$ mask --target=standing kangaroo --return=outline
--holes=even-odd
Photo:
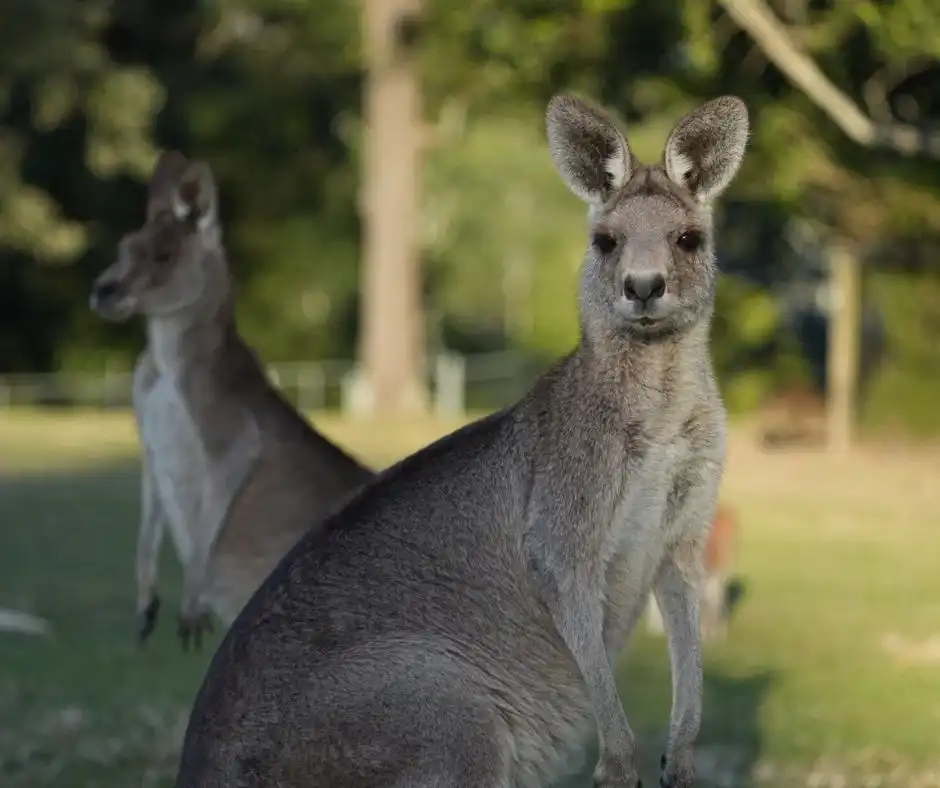
[[[698,614],[701,555],[715,507],[725,454],[725,413],[713,375],[708,340],[717,277],[710,220],[712,202],[731,181],[743,157],[748,132],[747,107],[736,97],[715,98],[682,120],[669,135],[662,166],[644,166],[636,160],[615,121],[603,110],[574,96],[556,96],[547,107],[547,130],[553,161],[569,188],[589,204],[590,241],[580,278],[581,341],[576,349],[547,372],[520,402],[435,442],[386,471],[295,546],[247,604],[214,656],[188,723],[177,788],[452,788],[524,788],[548,785],[596,722],[600,743],[595,786],[637,788],[635,741],[615,686],[614,667],[652,587],[664,614],[669,637],[674,692],[661,785],[688,788],[693,781],[693,749],[700,723],[702,682]]]
[[[736,545],[737,515],[729,506],[719,505],[707,540],[703,560],[704,580],[700,605],[701,630],[704,639],[717,639],[726,636],[730,612],[728,596]],[[650,596],[648,611],[648,629],[655,633],[662,633],[665,628],[661,613],[654,598]]]
[[[151,181],[145,225],[121,239],[117,260],[96,279],[90,305],[104,318],[121,322],[136,314],[146,315],[148,343],[137,362],[133,379],[133,403],[142,451],[142,509],[137,549],[138,633],[143,641],[155,626],[160,603],[155,588],[164,524],[167,520],[185,571],[178,633],[185,648],[191,639],[200,646],[202,630],[211,628],[210,609],[229,625],[257,587],[304,531],[351,490],[372,477],[372,473],[311,428],[269,382],[258,359],[238,334],[230,276],[222,244],[214,180],[207,166],[170,151],[161,156]]]

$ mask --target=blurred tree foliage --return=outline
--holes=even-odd
[[[940,300],[940,163],[857,146],[774,67],[716,3],[677,0],[426,0],[426,22],[420,38],[431,144],[427,159],[423,234],[429,313],[439,330],[430,339],[458,349],[516,347],[544,357],[562,352],[577,336],[575,276],[584,242],[584,209],[553,173],[542,135],[545,100],[559,88],[590,92],[622,114],[638,154],[655,159],[677,115],[719,92],[734,92],[747,99],[754,123],[749,157],[721,215],[723,282],[715,327],[716,359],[731,405],[746,408],[782,379],[811,375],[825,351],[795,328],[822,303],[826,245],[835,238],[850,242],[866,260],[866,296],[871,314],[887,325],[887,360],[865,403],[870,421],[887,424],[917,413],[918,429],[940,428],[940,418],[926,405],[940,388],[937,304]],[[87,290],[93,276],[110,261],[119,235],[141,222],[146,179],[158,148],[175,146],[209,162],[217,176],[244,332],[269,360],[348,356],[354,352],[359,239],[357,176],[361,70],[358,5],[348,0],[8,0],[0,17],[0,373],[128,363],[141,342],[141,328],[102,325],[87,309]],[[940,119],[940,19],[924,0],[775,0],[770,4],[798,44],[872,116],[928,126]]]

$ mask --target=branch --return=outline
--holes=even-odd
[[[785,77],[800,89],[852,140],[867,147],[891,148],[905,155],[923,154],[940,160],[940,135],[911,125],[893,122],[878,123],[864,113],[852,99],[842,91],[826,76],[809,56],[797,48],[787,30],[762,0],[717,0],[727,13],[755,42],[774,65],[783,73]]]

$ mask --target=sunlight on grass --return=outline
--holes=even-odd
[[[45,411],[25,409],[0,410],[0,472],[31,472],[93,466],[135,457],[138,451],[138,442],[132,415],[129,411]],[[462,425],[472,418],[442,420],[433,418],[410,420],[348,420],[333,412],[315,412],[307,415],[315,427],[374,467],[383,467]]]

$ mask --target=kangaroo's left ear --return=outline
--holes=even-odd
[[[736,96],[722,96],[704,104],[681,120],[670,134],[665,147],[664,162],[666,171],[670,179],[689,190],[698,201],[705,203],[718,197],[728,186],[736,174],[743,159],[749,131],[748,111],[744,102]]]

